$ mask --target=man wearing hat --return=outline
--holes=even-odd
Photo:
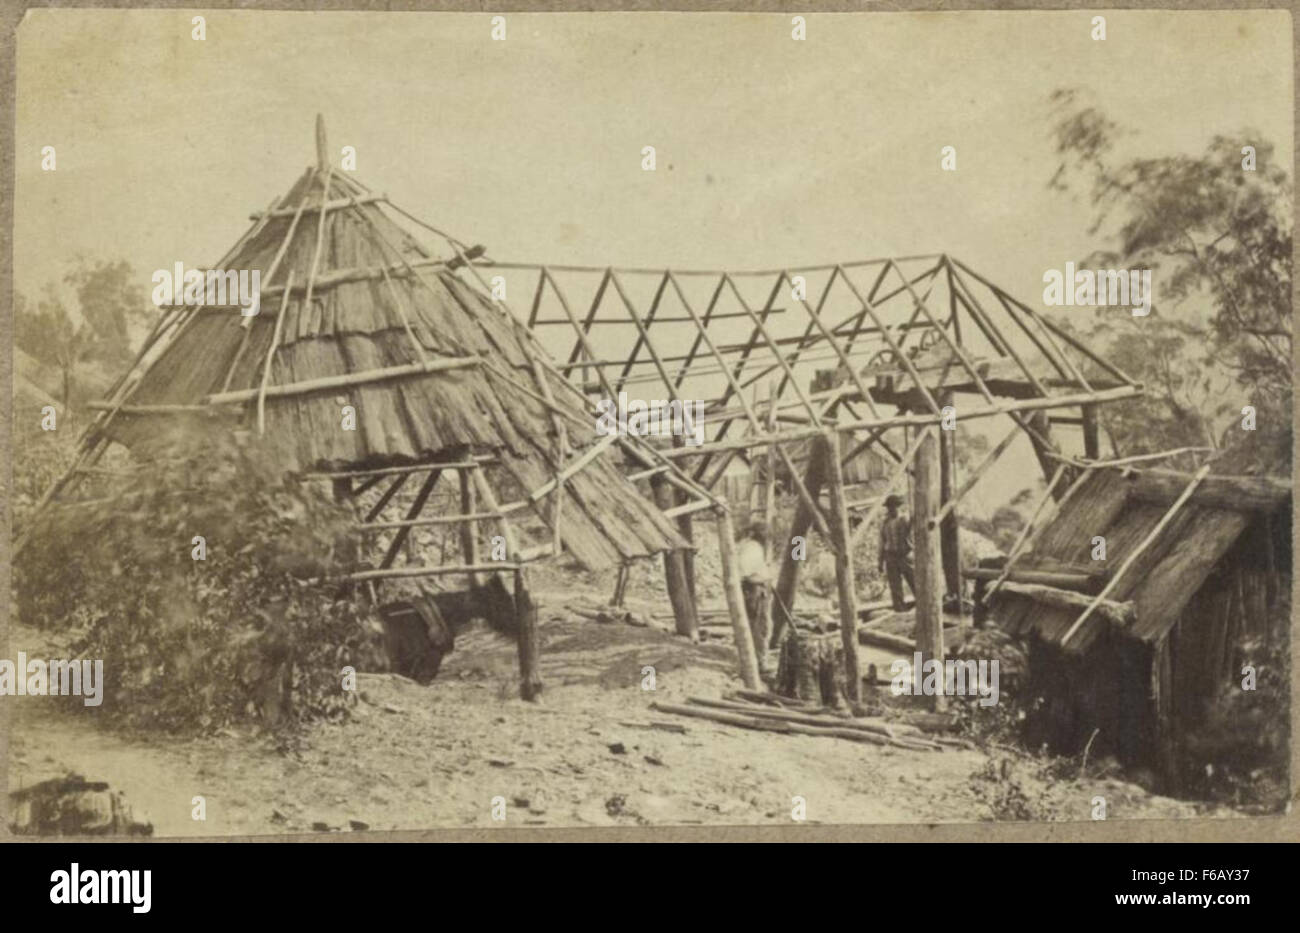
[[[907,517],[899,514],[899,507],[903,502],[902,496],[890,493],[885,500],[886,515],[881,525],[878,570],[887,575],[894,611],[902,611],[905,607],[903,585],[904,578],[914,596],[915,590],[911,558],[912,542],[911,524]]]

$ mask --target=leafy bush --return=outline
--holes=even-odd
[[[1241,674],[1222,686],[1208,705],[1204,723],[1187,738],[1188,749],[1183,764],[1187,789],[1194,795],[1228,803],[1248,812],[1273,812],[1285,805],[1288,795],[1288,768],[1290,753],[1290,660],[1287,636],[1291,617],[1289,595],[1283,591],[1270,614],[1268,635],[1256,634],[1238,639],[1234,652],[1238,672],[1246,662],[1256,669],[1255,690],[1241,690]]]
[[[194,734],[258,716],[278,726],[343,712],[349,695],[342,688],[341,667],[373,663],[375,639],[357,604],[342,587],[317,580],[350,568],[355,550],[349,516],[319,484],[293,480],[247,445],[206,445],[164,457],[128,477],[99,481],[103,494],[81,505],[52,507],[14,567],[17,604],[27,623],[69,633],[76,656],[104,659],[104,705],[90,710],[120,725]],[[206,559],[195,559],[195,535],[205,538]]]

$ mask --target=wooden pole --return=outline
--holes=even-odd
[[[738,657],[741,678],[747,689],[764,691],[765,687],[760,678],[757,659],[745,608],[736,546],[730,513],[723,508],[716,511],[724,589]]]
[[[956,456],[956,430],[939,430],[940,481],[940,508],[945,512],[939,523],[939,536],[946,592],[957,596],[959,611],[962,586],[959,535],[959,521],[955,501],[957,489]],[[945,392],[940,400],[943,406],[953,405],[953,392]]]
[[[464,564],[473,565],[479,564],[478,533],[478,524],[474,521],[469,521],[461,524],[458,530]],[[467,470],[461,469],[457,471],[459,484],[462,515],[473,515],[477,512],[474,485]],[[479,577],[471,572],[469,579],[471,589],[477,589],[479,585]]]
[[[323,115],[318,113],[316,117],[315,131],[316,133],[316,143],[318,162],[318,170],[323,171],[329,166],[328,148],[325,125]]]
[[[766,553],[767,560],[771,560],[771,536],[773,532],[773,519],[776,513],[776,488],[775,477],[777,457],[777,444],[772,444],[767,449],[765,460],[765,473],[762,500],[764,525],[769,537]],[[776,427],[777,402],[776,383],[774,379],[768,383],[769,390],[768,429],[769,433],[775,433]]]
[[[693,642],[698,640],[698,620],[687,574],[683,553],[679,548],[663,552],[664,575],[669,598],[673,608],[677,634],[690,638]],[[671,508],[674,503],[673,488],[658,474],[650,479],[656,503],[663,511]]]
[[[272,338],[266,354],[261,381],[257,397],[257,423],[259,436],[265,434],[265,400],[270,378],[272,364],[279,342],[289,298],[289,293],[286,289],[274,326]],[[290,269],[287,283],[291,286],[294,278],[295,270]]]
[[[674,495],[676,505],[672,511],[676,519],[678,530],[687,543],[693,546],[695,540],[693,522],[693,514],[700,509],[694,507],[700,503],[691,502],[691,498],[681,487],[676,487]],[[687,584],[687,591],[695,614],[698,620],[698,600],[696,582],[695,549],[681,551]],[[686,444],[683,436],[674,436],[672,445],[680,447]]]
[[[928,426],[917,429],[923,432],[914,460],[912,500],[912,523],[914,550],[916,641],[923,662],[932,659],[941,666],[944,660],[942,621],[942,561],[938,534],[931,528],[930,520],[939,507],[940,485],[939,450],[940,442],[935,427]],[[933,697],[933,708],[940,711],[946,707],[946,700],[941,692]]]
[[[539,653],[537,623],[537,610],[529,592],[527,569],[517,562],[523,560],[518,539],[510,522],[503,515],[498,521],[506,543],[508,561],[514,561],[514,586],[515,618],[517,629],[517,649],[520,668],[520,693],[524,700],[533,701],[542,691],[543,685],[538,668]],[[483,470],[475,468],[470,475],[481,499],[488,510],[500,513],[500,506]]]
[[[844,651],[846,691],[850,700],[859,701],[861,677],[858,664],[857,615],[853,554],[841,465],[841,445],[838,433],[830,430],[817,446],[823,459],[830,495],[830,516],[836,554],[836,569],[841,637]]]
[[[781,567],[775,592],[772,630],[768,647],[774,647],[778,644],[785,625],[794,626],[793,612],[799,577],[805,561],[792,559],[793,537],[807,537],[814,520],[814,513],[807,499],[800,497],[787,539],[773,541],[773,553],[781,555]],[[809,460],[807,473],[804,480],[804,485],[813,501],[819,496],[821,486],[825,478],[823,460],[814,454]]]
[[[518,651],[521,681],[520,686],[521,697],[526,701],[534,701],[542,691],[543,685],[539,671],[539,653],[537,631],[538,610],[528,590],[527,569],[521,566],[514,570],[514,592],[516,616],[518,631]]]
[[[433,468],[421,487],[406,515],[408,521],[416,519],[423,509],[442,472],[440,468]],[[398,529],[380,564],[381,569],[389,569],[411,533],[413,525],[406,525]]]

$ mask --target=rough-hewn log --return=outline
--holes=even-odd
[[[1039,603],[1071,610],[1085,610],[1093,603],[1093,597],[1070,590],[1036,584],[1005,582],[1000,589],[995,601],[1004,593],[1022,596]],[[1132,623],[1136,617],[1135,605],[1130,601],[1121,602],[1105,599],[1098,603],[1094,613],[1102,616],[1113,623],[1126,627]]]
[[[1291,482],[1283,478],[1268,476],[1250,476],[1206,475],[1188,500],[1193,505],[1245,511],[1258,510],[1270,511],[1285,503],[1291,495]],[[1146,470],[1137,474],[1130,484],[1129,494],[1134,500],[1167,505],[1178,499],[1193,478],[1192,474],[1163,470]]]
[[[940,478],[939,477],[938,428],[927,426],[919,429],[927,433],[918,445],[914,463],[912,502],[912,528],[913,532],[916,629],[917,648],[924,660],[934,659],[938,664],[943,664],[944,654],[942,623],[942,567],[938,535],[930,526],[930,520],[939,507]],[[940,710],[946,707],[945,697],[937,694],[933,699],[934,709]]]
[[[960,596],[962,591],[961,576],[958,515],[955,505],[948,509],[957,494],[956,457],[956,429],[939,431],[940,479],[940,508],[947,508],[946,514],[941,518],[939,528],[940,547],[946,592]],[[954,400],[952,392],[946,392],[941,398],[942,406],[952,405]]]
[[[514,595],[516,615],[518,656],[520,671],[520,691],[522,699],[529,701],[534,700],[542,691],[543,686],[539,670],[539,655],[537,625],[538,611],[529,591],[527,568],[520,567],[515,570]]]
[[[1083,404],[1081,408],[1081,416],[1085,459],[1096,460],[1100,458],[1099,425],[1097,414],[1097,406],[1093,404]]]
[[[474,521],[467,521],[459,526],[459,534],[462,556],[466,565],[475,565],[479,563],[478,534],[478,524]],[[474,487],[470,474],[467,470],[462,469],[457,471],[459,482],[462,515],[476,515],[476,501]],[[471,574],[469,580],[471,588],[477,588],[479,581],[477,574]]]
[[[753,690],[763,689],[751,632],[745,609],[737,551],[730,514],[724,508],[717,511],[717,529],[725,595],[731,620],[734,640],[739,662],[741,678],[746,688]]]
[[[1013,568],[1005,578],[1010,581],[1025,584],[1033,584],[1073,590],[1084,591],[1104,585],[1105,573],[1091,574],[1055,572]],[[1004,572],[1002,568],[980,567],[966,567],[964,573],[967,577],[977,580],[990,581],[998,579]]]
[[[773,623],[769,646],[774,647],[778,644],[785,627],[794,625],[793,612],[799,577],[805,562],[792,559],[793,537],[807,537],[813,523],[813,513],[808,503],[801,498],[798,502],[788,536],[783,539],[778,538],[773,541],[773,555],[779,555],[781,564],[772,613]],[[810,459],[804,483],[810,495],[815,501],[825,477],[824,460],[813,455]]]
[[[860,700],[860,677],[857,648],[857,612],[853,558],[841,463],[841,446],[838,433],[831,431],[815,446],[815,454],[823,457],[830,497],[830,524],[834,541],[841,638],[844,650],[845,686],[848,697],[853,701]]]
[[[674,613],[676,632],[693,640],[698,640],[698,620],[687,574],[683,552],[677,548],[663,552],[663,565],[667,591]],[[674,502],[673,489],[659,474],[650,479],[656,503],[662,509],[668,509]]]

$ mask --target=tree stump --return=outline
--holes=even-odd
[[[820,702],[823,706],[838,707],[845,692],[843,647],[838,633],[815,634],[791,629],[781,645],[777,675],[776,692],[780,695],[792,698]]]

